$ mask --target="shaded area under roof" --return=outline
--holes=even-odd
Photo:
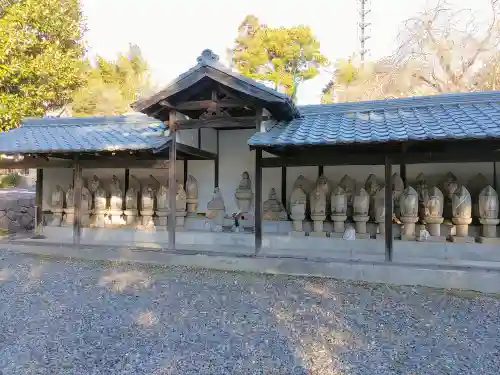
[[[24,120],[20,127],[0,134],[0,153],[11,154],[61,154],[130,151],[147,151],[153,153],[159,153],[165,150],[171,140],[166,125],[160,121],[141,114],[132,114],[130,115],[103,117],[65,117],[29,118]],[[190,154],[195,159],[213,159],[216,155],[177,142],[177,150],[186,159]]]
[[[337,104],[300,106],[301,117],[288,122],[278,122],[266,132],[257,133],[247,142],[252,147],[271,147],[364,144],[379,144],[393,142],[436,140],[500,139],[500,91],[492,92],[449,94],[431,96]]]
[[[253,101],[255,105],[265,108],[276,118],[282,120],[289,120],[300,115],[297,108],[290,97],[256,81],[231,70],[219,62],[219,57],[210,50],[206,49],[197,59],[198,64],[179,76],[167,85],[164,89],[153,95],[139,100],[131,105],[134,110],[151,115],[158,113],[159,103],[164,100],[169,101],[175,106],[175,102],[184,92],[189,96],[193,96],[196,91],[204,89],[208,84],[207,82],[215,83],[245,96]]]

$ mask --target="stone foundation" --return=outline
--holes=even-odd
[[[32,231],[35,226],[35,193],[31,191],[22,189],[0,189],[0,228],[7,231],[12,232]]]

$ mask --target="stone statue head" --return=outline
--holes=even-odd
[[[275,189],[273,188],[271,188],[269,195],[269,200],[277,200],[277,194]]]

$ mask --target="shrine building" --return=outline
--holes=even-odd
[[[297,106],[290,97],[227,68],[211,50],[205,50],[191,69],[180,75],[162,90],[131,105],[135,113],[113,117],[50,117],[25,119],[20,127],[0,134],[0,153],[11,157],[0,161],[0,168],[36,168],[36,235],[32,243],[121,246],[169,251],[228,253],[248,256],[291,257],[387,262],[423,262],[448,266],[451,260],[465,264],[500,261],[498,182],[497,169],[500,158],[500,92],[464,93],[374,101]]]

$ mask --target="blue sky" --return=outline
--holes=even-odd
[[[263,0],[241,1],[217,0],[206,1],[196,0],[171,1],[159,0],[82,0],[89,30],[86,37],[90,47],[90,53],[112,58],[131,43],[139,45],[145,57],[151,65],[154,81],[159,84],[164,84],[192,66],[203,49],[209,48],[221,56],[221,61],[226,62],[225,50],[232,45],[237,32],[237,27],[247,14],[254,14],[263,22],[274,26],[309,25],[320,41],[322,52],[331,60],[352,55],[358,49],[358,9],[356,0],[307,0],[292,7],[293,0]],[[370,32],[371,36],[369,43],[372,59],[389,53],[396,47],[395,40],[403,21],[436,2],[432,0],[371,0],[372,13],[369,20],[372,24]],[[328,74],[324,73],[299,88],[298,99],[300,104],[319,103],[321,89],[328,80]],[[472,7],[480,16],[488,10],[489,0],[448,0],[455,7]]]

